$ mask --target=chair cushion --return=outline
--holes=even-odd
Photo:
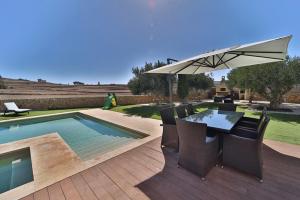
[[[258,124],[254,122],[244,121],[239,121],[237,124],[237,126],[246,127],[250,128],[257,129],[258,125]]]
[[[234,128],[233,130],[239,129],[243,130],[247,129],[245,130],[256,131],[257,131],[257,127],[256,126],[252,126],[249,124],[238,123]]]
[[[238,121],[242,123],[253,124],[258,125],[259,121],[259,120],[254,121],[256,120],[250,120],[242,118],[242,119]]]
[[[236,128],[238,129],[234,129],[231,133],[231,134],[236,135],[240,137],[248,138],[253,139],[257,139],[258,135],[257,131],[249,129],[242,129]]]

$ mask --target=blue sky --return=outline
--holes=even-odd
[[[169,57],[177,59],[181,59],[214,49],[292,34],[293,38],[290,44],[289,55],[300,55],[300,28],[299,24],[300,16],[300,0],[294,0],[164,0],[42,0],[2,0],[0,4],[0,74],[5,77],[34,79],[43,78],[53,82],[67,83],[76,80],[92,83],[126,83],[132,77],[131,70],[132,66],[141,66],[147,61],[165,60]],[[227,72],[218,72],[213,75],[217,80]]]

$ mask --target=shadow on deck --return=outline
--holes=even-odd
[[[199,177],[189,172],[182,168],[177,168],[177,154],[171,151],[160,148],[160,138],[139,147],[82,172],[59,182],[44,189],[28,196],[23,199],[46,199],[49,197],[55,199],[150,199],[158,200],[165,199],[227,199],[299,199],[300,193],[300,159],[281,154],[265,145],[263,146],[264,166],[264,183],[260,183],[253,177],[226,167],[222,169],[218,167],[214,167],[206,177],[206,181],[202,181]]]

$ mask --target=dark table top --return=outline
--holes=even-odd
[[[241,118],[243,117],[244,113],[242,112],[224,111],[208,109],[208,110],[189,116],[183,119],[184,120],[192,122],[205,123],[206,123],[209,128],[212,128],[220,130],[228,133],[240,119]]]

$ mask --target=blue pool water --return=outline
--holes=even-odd
[[[96,155],[110,151],[143,137],[139,134],[134,133],[102,121],[91,118],[81,114],[61,115],[36,119],[30,119],[4,123],[0,123],[0,144],[6,143],[23,139],[44,135],[49,133],[58,132],[63,139],[82,160],[86,160],[92,158]]]
[[[33,181],[33,177],[32,166],[31,161],[30,150],[31,149],[28,148],[16,151],[0,155],[0,193],[2,193],[12,189],[29,182]]]

